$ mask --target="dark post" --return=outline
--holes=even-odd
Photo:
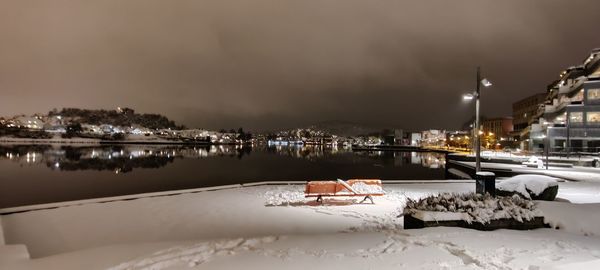
[[[567,154],[566,152],[567,159],[569,158],[570,154],[570,145],[571,147],[570,140],[570,113],[567,112],[567,116],[565,120],[566,126],[566,133],[567,131],[566,138],[566,146]]]
[[[477,67],[476,96],[476,109],[475,130],[475,140],[476,168],[476,172],[479,172],[481,170],[480,163],[480,147],[481,145],[479,133],[480,129],[480,119],[479,115],[480,105],[480,83],[481,79],[480,72],[480,67]]]
[[[476,172],[475,178],[476,184],[476,193],[481,194],[489,193],[491,196],[495,196],[495,174],[492,172]]]
[[[550,127],[547,127],[547,131],[546,133],[544,145],[546,157],[546,170],[548,170],[549,163],[549,159],[550,145],[549,146],[550,141],[549,136],[548,138],[549,133],[548,131]]]

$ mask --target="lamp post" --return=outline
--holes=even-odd
[[[481,92],[480,94],[481,85],[488,87],[492,86],[492,83],[488,80],[484,78],[482,80],[481,76],[480,67],[477,67],[476,82],[476,89],[474,93],[470,94],[463,95],[463,100],[472,100],[474,97],[476,101],[475,108],[476,106],[475,128],[474,126],[475,132],[475,144],[476,166],[476,172],[479,172],[481,170],[480,163],[480,152],[481,148],[480,133],[480,98]]]
[[[566,128],[566,147],[567,159],[569,159],[570,155],[570,150],[571,146],[570,139],[570,115],[567,111],[567,114],[565,118]]]

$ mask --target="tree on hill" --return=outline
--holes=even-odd
[[[129,108],[121,108],[118,110],[93,110],[74,108],[63,108],[61,111],[53,110],[48,113],[49,116],[59,116],[70,118],[74,121],[81,123],[91,124],[95,125],[108,124],[116,126],[140,126],[151,129],[164,129],[168,128],[175,129],[182,129],[186,127],[182,126],[178,126],[175,122],[160,114],[140,114]]]

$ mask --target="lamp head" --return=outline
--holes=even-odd
[[[485,87],[491,87],[492,85],[492,83],[487,79],[485,78],[481,80],[481,84]]]

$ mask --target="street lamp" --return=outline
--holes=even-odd
[[[480,108],[480,97],[481,93],[480,90],[482,85],[487,88],[492,86],[492,83],[488,79],[484,78],[482,80],[481,76],[480,67],[477,67],[476,87],[476,91],[472,93],[463,95],[463,100],[469,100],[476,99],[476,110],[475,115],[476,113],[475,126],[475,140],[476,168],[476,172],[479,172],[481,170],[480,165],[480,150],[481,146],[480,137],[480,112],[479,114]]]

